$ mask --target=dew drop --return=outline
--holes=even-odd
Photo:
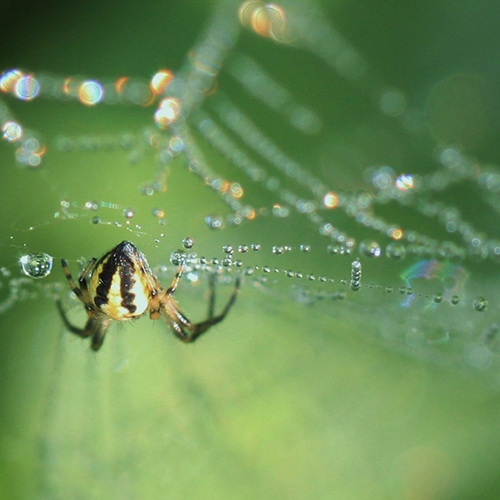
[[[195,243],[193,239],[189,237],[187,237],[182,240],[182,244],[185,249],[190,249],[194,246],[194,242]]]
[[[96,225],[101,223],[102,221],[100,217],[99,217],[96,216],[91,219],[91,223]]]
[[[350,286],[351,290],[355,291],[359,291],[359,290],[361,286],[361,277],[362,267],[360,261],[356,260],[351,263],[351,275]]]
[[[242,245],[238,246],[238,252],[241,253],[247,253],[248,251],[248,246],[246,245]]]
[[[214,229],[215,230],[220,229],[222,228],[224,224],[223,219],[221,216],[217,215],[209,215],[205,217],[205,222],[210,229]]]
[[[436,293],[433,298],[434,303],[441,303],[443,298],[442,294],[440,293]]]
[[[87,201],[84,206],[85,206],[86,209],[94,211],[98,210],[99,206],[97,202],[91,201]]]
[[[470,246],[468,250],[468,254],[470,258],[473,262],[481,262],[485,260],[488,256],[488,250],[487,246],[483,244],[483,245],[474,246]]]
[[[165,212],[163,209],[157,208],[153,208],[152,213],[153,216],[159,218],[159,219],[163,219],[165,216]]]
[[[405,246],[401,243],[396,242],[392,242],[387,245],[386,250],[386,256],[397,260],[402,260],[405,258],[406,254],[406,250]]]
[[[308,252],[311,250],[311,246],[309,245],[301,244],[299,247],[300,251],[307,253]]]
[[[53,257],[45,253],[30,253],[32,254],[23,255],[19,261],[23,271],[26,275],[32,278],[38,279],[43,278],[50,274],[52,267],[53,261]]]
[[[452,296],[450,301],[452,305],[456,305],[458,304],[460,300],[458,295],[454,295]]]
[[[255,252],[259,251],[261,249],[261,245],[259,244],[251,244],[251,249]]]
[[[273,246],[272,249],[272,253],[276,254],[277,255],[283,254],[284,250],[284,248],[280,246]]]
[[[327,252],[332,255],[336,255],[340,253],[340,246],[336,244],[335,245],[331,244],[327,246]]]
[[[170,261],[174,266],[178,266],[184,264],[186,260],[187,256],[186,252],[182,250],[177,250],[173,252],[172,252],[170,256]]]
[[[225,253],[231,255],[234,253],[234,250],[232,246],[230,245],[224,245],[222,248],[224,252]]]
[[[481,312],[485,312],[488,307],[488,300],[483,297],[477,297],[473,302],[473,306],[476,311]]]
[[[360,243],[359,250],[362,254],[368,257],[379,257],[381,254],[381,248],[379,244],[375,241],[367,240],[365,240]]]
[[[385,288],[386,293],[391,293],[393,292],[393,288],[389,286]]]
[[[125,218],[130,219],[134,217],[135,216],[135,212],[134,210],[130,208],[127,208],[123,210],[123,214]]]

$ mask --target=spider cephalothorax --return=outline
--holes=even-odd
[[[211,275],[209,281],[210,287],[209,310],[208,319],[199,323],[191,323],[179,308],[173,296],[182,277],[184,265],[180,265],[173,280],[168,289],[162,288],[157,278],[152,272],[144,255],[130,242],[124,241],[103,256],[99,261],[93,257],[79,276],[78,286],[72,277],[66,261],[62,260],[63,271],[72,290],[84,305],[89,317],[84,328],[77,328],[69,322],[60,303],[58,305],[63,321],[69,330],[83,338],[92,337],[92,349],[97,350],[101,347],[107,329],[112,320],[128,320],[136,318],[148,311],[151,319],[157,319],[162,315],[175,335],[184,342],[192,342],[213,325],[223,320],[234,303],[239,289],[240,281],[237,277],[232,294],[221,314],[214,316],[214,289],[215,275]]]

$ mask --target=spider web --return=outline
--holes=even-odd
[[[145,31],[132,23],[121,33],[104,13],[80,11],[74,25],[62,6],[55,22],[59,36],[70,35],[74,26],[98,25],[121,50],[113,52],[96,38],[69,39],[79,57],[58,50],[61,61],[37,52],[31,61],[19,48],[5,59],[5,69],[21,68],[1,97],[0,118],[7,139],[0,149],[3,167],[2,284],[0,308],[6,329],[33,331],[22,343],[31,374],[44,365],[39,390],[46,395],[37,455],[45,466],[38,489],[49,498],[76,498],[73,487],[57,477],[59,471],[83,485],[95,464],[108,463],[108,452],[122,479],[118,482],[107,467],[95,479],[102,491],[119,486],[125,497],[135,498],[148,475],[141,472],[168,448],[184,457],[175,466],[169,460],[163,480],[172,494],[190,484],[185,499],[205,492],[198,477],[211,477],[222,498],[232,498],[242,485],[249,498],[267,491],[266,454],[259,454],[250,467],[244,460],[252,455],[251,439],[211,422],[210,397],[224,409],[231,399],[212,389],[218,380],[242,409],[242,399],[264,380],[288,384],[273,414],[305,400],[294,397],[288,363],[312,376],[315,364],[302,349],[325,352],[319,374],[327,380],[343,372],[330,367],[334,358],[344,367],[357,358],[349,349],[369,357],[380,348],[471,375],[482,374],[495,388],[498,383],[498,323],[496,281],[500,250],[497,225],[500,170],[494,163],[499,156],[491,141],[497,126],[491,121],[495,87],[480,60],[456,60],[432,51],[432,68],[421,75],[430,55],[429,40],[417,36],[396,55],[380,58],[381,47],[396,43],[402,25],[417,29],[410,16],[426,12],[430,19],[442,19],[444,7],[428,5],[394,18],[363,4],[363,16],[355,23],[350,9],[288,1],[276,4],[219,2],[199,16],[174,3],[172,21],[155,3],[143,10]],[[61,330],[52,300],[57,294],[64,297],[76,324],[85,318],[66,288],[58,260],[66,258],[76,273],[91,256],[98,257],[124,239],[130,239],[145,253],[162,282],[169,283],[179,249],[191,255],[179,302],[196,317],[205,314],[206,266],[220,270],[220,304],[224,304],[235,272],[244,274],[242,295],[206,352],[200,348],[173,354],[164,347],[165,328],[142,321],[128,326],[114,325],[99,360],[88,356],[85,346]],[[22,274],[19,259],[39,251],[55,258],[52,272],[40,281]],[[170,431],[155,442],[139,445],[137,407],[141,402],[154,412],[152,435],[158,436],[161,418]],[[141,394],[140,384],[130,384],[130,366],[143,366],[146,359],[151,372],[169,383],[150,385],[150,397]],[[243,379],[234,358],[240,356],[251,375],[246,390],[219,379],[217,364]],[[208,449],[234,474],[227,482],[209,467]],[[94,428],[80,415],[92,407],[105,423]],[[71,439],[67,420],[83,427],[82,437]],[[272,481],[279,494],[291,497],[286,481]],[[276,457],[298,453],[280,441]],[[24,44],[34,41],[41,27],[33,23]],[[465,22],[458,8],[447,29]],[[319,496],[305,478],[299,490]],[[107,406],[128,406],[130,419]],[[72,408],[65,406],[75,388],[80,396]],[[391,356],[389,372],[407,359]],[[45,38],[40,45],[55,50],[56,39]],[[311,399],[319,412],[318,395],[329,386],[322,385]],[[158,88],[151,75],[166,68]],[[195,239],[193,249],[181,247],[186,236]],[[265,416],[253,407],[252,426]],[[366,371],[383,377],[368,360]],[[182,470],[186,477],[180,482],[170,480]],[[244,453],[228,451],[227,440]],[[19,36],[12,26],[7,31],[15,41]],[[34,362],[34,351],[41,350],[41,362]],[[29,319],[22,316],[26,307],[34,311]],[[333,483],[321,480],[328,495]],[[129,433],[131,438],[120,443],[118,435]],[[403,483],[409,471],[395,473]],[[202,472],[186,472],[194,463]],[[197,443],[189,453],[183,443]],[[110,450],[99,448],[107,438]],[[146,449],[150,458],[136,456]],[[68,461],[71,449],[80,451]],[[276,352],[288,353],[277,361]],[[122,19],[131,23],[130,11]]]

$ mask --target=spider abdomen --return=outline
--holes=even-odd
[[[89,288],[94,296],[94,303],[104,313],[114,320],[129,320],[140,316],[147,310],[151,295],[151,284],[145,269],[147,263],[142,253],[138,251],[134,245],[129,242],[123,242],[105,255],[96,265],[89,283]]]

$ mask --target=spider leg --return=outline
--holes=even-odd
[[[83,338],[87,338],[93,335],[96,331],[98,327],[99,320],[89,318],[84,328],[79,328],[72,325],[67,318],[62,306],[61,301],[57,299],[56,304],[62,319],[67,329],[73,333]]]
[[[97,329],[93,335],[91,344],[91,348],[95,351],[99,350],[103,343],[105,335],[110,323],[110,321],[106,319],[102,320],[97,320],[98,324]]]
[[[212,272],[209,276],[209,290],[208,311],[208,317],[209,319],[214,317],[215,301],[215,288],[216,274]]]
[[[73,279],[67,263],[64,259],[61,259],[61,262],[64,274],[67,279],[69,285],[71,289],[77,297],[81,300],[82,300],[82,291],[77,285]]]
[[[170,301],[165,304],[164,314],[176,337],[183,342],[189,343],[194,341],[211,327],[224,319],[235,302],[240,286],[240,277],[236,278],[232,294],[221,314],[213,317],[213,306],[212,302],[214,302],[213,280],[211,286],[211,296],[209,300],[209,318],[199,323],[192,323],[177,306],[174,301]]]
[[[181,264],[178,268],[176,274],[173,279],[170,286],[169,287],[166,292],[168,296],[169,296],[173,295],[177,288],[182,277],[184,269],[184,264]]]
[[[106,319],[101,319],[89,318],[86,323],[84,328],[80,328],[76,327],[70,323],[63,309],[61,302],[57,299],[56,304],[62,319],[67,329],[79,337],[84,338],[92,337],[91,348],[96,351],[100,348],[103,342],[105,334],[109,326],[110,321]]]
[[[87,284],[87,280],[97,260],[96,258],[92,258],[87,265],[80,275],[78,280],[81,290],[87,292],[88,290]]]

